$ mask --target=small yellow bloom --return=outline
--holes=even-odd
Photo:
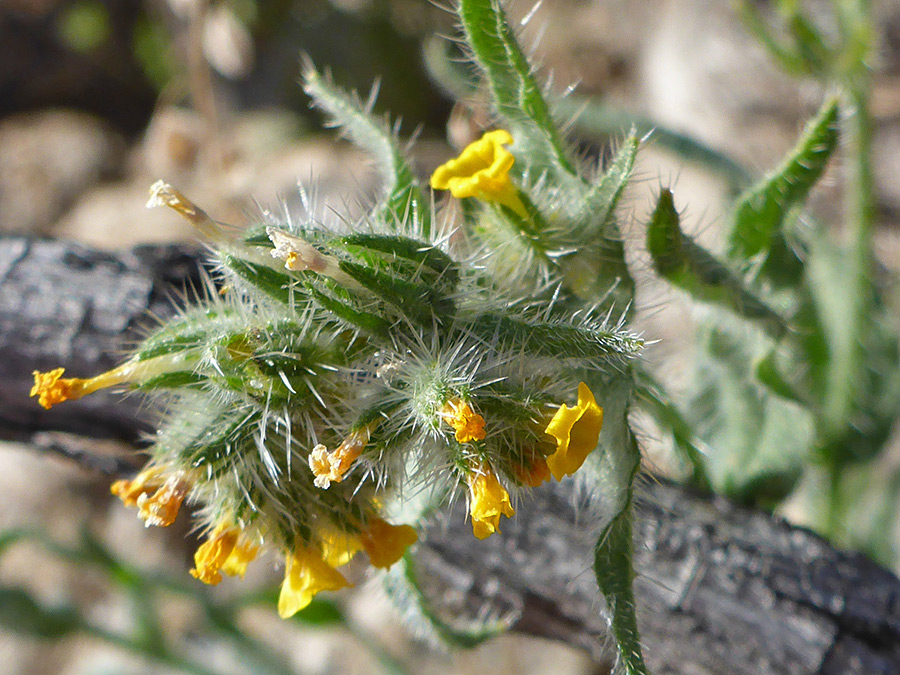
[[[285,576],[281,589],[278,605],[279,616],[285,620],[309,605],[314,595],[321,591],[337,590],[350,585],[344,576],[325,561],[321,551],[315,546],[304,544],[298,546],[295,551],[287,556]]]
[[[377,424],[374,423],[351,432],[333,452],[329,452],[324,444],[317,444],[310,453],[308,459],[309,466],[315,476],[314,484],[318,487],[326,489],[330,486],[331,482],[341,482],[356,460],[361,454],[369,440],[371,432]]]
[[[485,419],[474,411],[469,403],[453,397],[445,403],[439,413],[446,423],[455,430],[455,437],[458,442],[465,443],[484,440],[485,436]]]
[[[30,392],[31,397],[38,396],[38,403],[47,410],[54,405],[69,400],[76,400],[99,389],[121,383],[113,370],[90,379],[68,378],[62,378],[65,368],[58,368],[45,373],[33,371],[34,384]]]
[[[220,523],[209,536],[206,542],[200,545],[195,553],[195,568],[190,570],[191,575],[206,584],[215,585],[221,581],[222,577],[220,572],[233,576],[244,576],[248,563],[255,559],[258,548],[249,544],[238,542],[241,534],[240,529],[228,523]]]
[[[177,472],[169,477],[165,482],[152,496],[145,492],[136,498],[136,504],[139,510],[139,516],[147,526],[155,526],[166,527],[172,524],[175,520],[182,504],[190,489],[191,485],[182,472]]]
[[[408,525],[393,525],[377,517],[369,517],[366,528],[361,534],[361,543],[369,558],[372,566],[387,569],[400,559],[409,547],[417,541],[417,534],[414,528]]]
[[[564,476],[573,474],[580,468],[587,456],[597,445],[603,421],[603,409],[597,405],[593,394],[586,384],[581,382],[578,388],[578,400],[574,409],[562,404],[544,430],[557,441],[557,450],[547,458],[547,463],[555,479],[560,481]]]
[[[118,496],[126,507],[137,506],[140,495],[155,493],[165,483],[161,467],[153,466],[143,470],[132,480],[123,479],[115,481],[110,487],[110,491],[113,495]]]
[[[499,532],[499,519],[501,514],[511,518],[515,513],[510,503],[509,495],[488,466],[483,466],[470,473],[468,477],[469,491],[469,507],[472,518],[473,532],[478,539],[484,539],[496,532]]]
[[[500,129],[483,134],[482,138],[468,145],[459,156],[438,167],[432,175],[430,182],[432,188],[438,190],[449,190],[455,198],[474,197],[485,201],[499,203],[508,207],[523,217],[527,217],[527,212],[518,194],[517,190],[510,180],[509,173],[515,161],[514,156],[502,146],[514,143],[510,132]]]
[[[184,364],[173,360],[171,354],[159,357],[143,360],[132,360],[103,373],[87,379],[73,378],[62,378],[65,369],[59,368],[45,373],[33,371],[34,384],[30,392],[31,397],[38,396],[38,403],[46,409],[67,400],[76,400],[95,391],[130,382],[138,382],[169,371],[174,367],[183,367]]]

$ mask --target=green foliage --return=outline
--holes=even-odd
[[[885,543],[885,530],[876,530],[868,511],[882,524],[897,516],[897,503],[879,493],[895,494],[900,479],[862,480],[876,472],[900,410],[900,341],[889,295],[898,281],[883,271],[876,275],[872,257],[873,187],[870,155],[869,58],[874,27],[868,2],[833,2],[838,38],[829,40],[796,2],[776,2],[782,25],[776,28],[755,2],[737,3],[742,18],[775,60],[791,74],[814,77],[842,93],[829,97],[778,168],[735,200],[726,239],[727,261],[718,261],[681,232],[671,196],[663,192],[648,231],[648,246],[659,274],[707,306],[696,349],[688,402],[676,408],[659,389],[643,393],[658,421],[671,432],[692,466],[692,474],[708,473],[712,487],[732,497],[773,507],[789,496],[806,495],[816,528],[840,544],[862,547],[886,563],[894,563],[895,547]],[[802,206],[840,146],[851,175],[845,190],[848,238],[844,242],[802,212]],[[700,469],[693,449],[699,444],[704,448]]]

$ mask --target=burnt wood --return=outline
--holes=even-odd
[[[643,478],[636,516],[635,536],[638,613],[647,660],[654,674],[900,674],[900,580],[861,555],[837,550],[815,535],[765,513],[740,508],[722,499],[692,493],[680,487]],[[64,453],[82,463],[110,473],[124,468],[60,440],[56,432],[135,442],[146,430],[147,409],[138,398],[101,393],[45,411],[28,397],[33,371],[65,366],[71,376],[89,376],[114,365],[144,327],[172,312],[173,298],[202,283],[195,249],[176,247],[144,247],[112,254],[87,249],[71,243],[0,237],[0,438],[35,441],[36,447]],[[610,651],[603,605],[590,568],[597,531],[587,515],[574,507],[564,484],[533,491],[533,497],[521,502],[515,517],[503,523],[503,535],[475,541],[460,504],[429,525],[415,562],[429,597],[451,623],[466,623],[466,617],[508,616],[517,631],[564,641],[589,651],[601,663],[609,663]]]

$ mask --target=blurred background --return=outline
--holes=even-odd
[[[366,157],[323,127],[298,84],[302,53],[365,98],[378,81],[375,109],[402,121],[402,136],[419,135],[410,152],[424,177],[492,123],[478,95],[454,103],[454,81],[442,68],[453,61],[454,16],[428,0],[5,0],[0,5],[0,233],[74,239],[92,247],[117,250],[148,242],[197,242],[191,227],[170,211],[145,209],[148,186],[162,177],[223,222],[245,225],[261,210],[298,210],[298,182],[316,187],[321,202],[352,213],[377,187]],[[529,19],[522,32],[552,90],[601,101],[609,113],[601,129],[572,125],[572,140],[584,158],[604,157],[635,121],[654,124],[721,152],[748,176],[760,176],[786,153],[825,95],[825,85],[783,75],[726,3],[716,0],[551,0],[534,9],[530,1],[510,4],[513,20]],[[155,596],[164,635],[212,673],[256,672],[339,673],[603,673],[583,655],[561,645],[507,636],[467,653],[439,653],[408,636],[378,589],[366,583],[293,623],[279,620],[270,602],[242,609],[235,626],[275,659],[269,666],[248,666],[245,644],[228,633],[201,631],[196,602],[176,589]],[[110,476],[18,444],[0,443],[0,533],[30,526],[71,550],[84,548],[83,532],[117,559],[153,575],[185,581],[195,543],[186,523],[151,532],[109,495]],[[673,188],[685,229],[713,248],[734,183],[721,172],[689,162],[652,136],[638,157],[638,174],[620,211],[640,284],[638,328],[655,343],[645,357],[675,389],[688,371],[685,347],[693,317],[679,296],[650,278],[641,232],[660,184]],[[896,273],[900,259],[900,2],[876,3],[877,46],[871,108],[875,126],[873,150],[877,206],[876,259]],[[51,606],[72,602],[101,625],[114,627],[142,621],[133,604],[145,597],[112,584],[108,573],[35,539],[0,548],[0,584],[24,588]],[[97,636],[37,637],[0,625],[0,671],[14,675],[184,672],[182,664],[161,664]],[[835,160],[811,201],[810,212],[829,226],[840,228],[841,162]],[[649,467],[678,478],[679,466],[650,420],[640,420]],[[280,574],[272,565],[257,565],[243,583],[228,581],[211,591],[227,598],[239,586],[267,591]],[[802,491],[779,510],[797,523],[812,521]],[[879,460],[887,474],[900,467],[900,447],[895,436]],[[827,26],[828,1],[805,3]],[[897,520],[890,520],[886,550],[895,550]]]

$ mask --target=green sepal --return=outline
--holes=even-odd
[[[837,98],[830,98],[824,105],[818,115],[810,122],[800,140],[780,167],[771,175],[740,197],[736,205],[733,226],[728,237],[728,255],[737,259],[748,259],[771,248],[773,236],[780,230],[786,218],[793,209],[801,205],[821,175],[828,161],[839,143],[838,125],[839,107]]]
[[[303,73],[304,91],[312,98],[315,105],[327,113],[336,125],[341,126],[354,142],[374,157],[385,185],[386,194],[378,207],[388,224],[409,222],[415,214],[422,236],[429,238],[431,230],[431,203],[426,202],[415,176],[399,146],[396,133],[377,121],[371,111],[371,102],[365,105],[356,97],[349,94],[321,76],[309,62],[305,62]]]
[[[140,383],[137,388],[144,391],[148,391],[164,389],[176,389],[186,387],[200,385],[208,380],[204,375],[191,371],[178,371],[161,374],[146,380]]]
[[[640,139],[632,133],[623,143],[600,180],[588,193],[584,201],[585,212],[591,214],[592,220],[602,226],[606,225],[613,213],[626,186],[632,175],[636,157],[640,144]]]
[[[744,286],[741,280],[724,264],[682,232],[671,192],[665,188],[661,193],[655,210],[648,226],[648,247],[655,269],[662,277],[691,294],[697,300],[725,307],[739,316],[758,323],[770,334],[777,337],[783,335],[787,328],[783,318]]]
[[[528,166],[538,175],[548,170],[558,178],[576,179],[575,170],[568,156],[548,106],[532,74],[532,69],[520,48],[499,3],[495,0],[460,0],[457,10],[472,54],[485,76],[499,112],[506,122],[515,141],[514,149],[517,157],[528,159]]]
[[[486,313],[474,318],[469,327],[472,333],[487,342],[497,341],[503,348],[520,349],[526,354],[567,359],[596,359],[603,363],[621,362],[640,353],[644,345],[644,341],[628,332],[574,325],[566,323],[534,321],[513,318],[504,314]]]
[[[339,264],[341,270],[382,300],[398,309],[406,318],[430,328],[435,318],[441,320],[452,313],[452,302],[446,297],[441,297],[434,293],[433,289],[423,282],[412,282],[373,268],[343,259]]]
[[[447,294],[454,291],[459,280],[459,267],[452,258],[437,247],[418,240],[399,236],[361,233],[355,233],[341,238],[336,242],[330,242],[332,246],[339,245],[350,253],[362,258],[368,265],[376,262],[372,253],[379,254],[378,258],[384,260],[389,265],[398,259],[411,262],[414,266],[413,273],[421,275],[430,283],[438,283]]]
[[[333,296],[317,288],[313,283],[306,281],[304,285],[305,290],[318,305],[332,314],[337,319],[347,324],[351,327],[362,330],[365,334],[387,337],[391,325],[390,322],[377,315],[360,310]]]
[[[268,266],[256,263],[228,254],[223,254],[221,259],[222,265],[249,286],[259,291],[267,297],[285,305],[291,305],[294,296],[293,287],[295,283],[291,277]]]
[[[133,357],[137,361],[143,361],[157,357],[195,349],[206,344],[210,336],[224,331],[243,330],[243,323],[241,317],[231,309],[224,307],[199,307],[189,310],[166,323],[144,340]]]

